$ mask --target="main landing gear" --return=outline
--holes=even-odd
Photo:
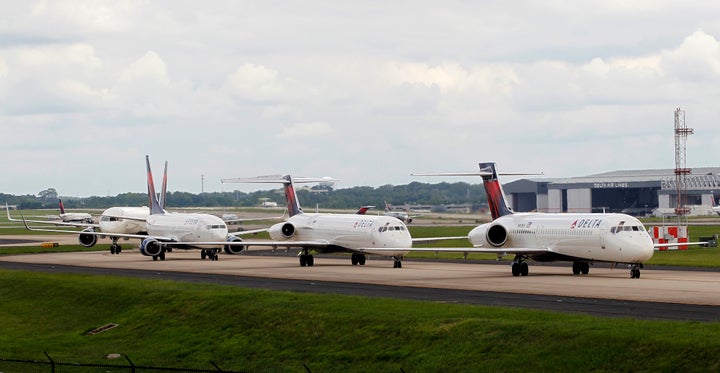
[[[211,260],[212,261],[217,261],[218,259],[218,255],[219,249],[202,249],[201,252],[201,259],[203,259],[203,260],[207,258]]]
[[[585,275],[589,273],[589,263],[585,262],[573,262],[573,265],[572,270],[574,275],[578,275],[581,274]]]
[[[366,262],[366,256],[363,254],[353,253],[351,256],[351,261],[352,265],[359,265],[364,266]]]
[[[117,239],[113,238],[115,239],[112,239],[112,243],[110,247],[110,253],[114,255],[115,254],[120,254],[122,250],[122,249],[121,245],[117,243]]]
[[[164,261],[165,259],[165,249],[161,249],[163,250],[157,255],[152,256],[154,262],[155,261],[159,260]]]
[[[308,249],[304,249],[300,252],[299,257],[300,267],[309,266],[313,266],[314,264],[314,257],[311,253],[310,255]]]
[[[393,268],[402,268],[402,257],[393,256],[392,258],[394,263],[393,266]]]
[[[640,277],[640,268],[643,268],[643,266],[640,262],[640,264],[633,264],[632,263],[630,272],[631,278],[635,278],[639,279]]]
[[[529,268],[527,263],[525,260],[526,258],[520,255],[516,255],[516,256],[511,266],[512,275],[517,277],[518,276],[527,276],[529,273]]]
[[[529,268],[528,264],[524,260],[524,258],[520,256],[516,256],[516,257],[511,266],[512,275],[515,276],[527,276],[529,273]]]

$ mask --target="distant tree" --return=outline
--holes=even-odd
[[[48,189],[41,191],[38,193],[38,197],[44,202],[50,202],[58,199],[58,194],[55,188],[48,188]]]

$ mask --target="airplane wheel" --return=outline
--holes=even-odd
[[[358,257],[358,264],[362,266],[364,266],[366,262],[366,256],[362,254],[359,254]]]
[[[163,261],[165,260],[165,252],[161,252],[159,255],[160,260]]]
[[[353,266],[357,265],[358,263],[358,261],[357,254],[354,254],[354,252],[351,256],[351,262]]]
[[[516,262],[513,262],[511,267],[512,275],[515,276],[519,276],[520,274],[520,264]]]
[[[113,246],[111,246],[110,249],[110,253],[114,255],[116,253],[115,251],[115,247]]]
[[[312,255],[307,255],[307,260],[306,258],[307,266],[313,266],[314,264],[314,256]]]
[[[206,259],[207,255],[207,251],[204,249],[202,249],[201,252],[201,259]]]
[[[527,276],[529,273],[529,267],[527,263],[523,262],[524,263],[520,263],[520,275],[523,276]]]
[[[300,255],[299,257],[300,265],[301,267],[305,267],[307,264],[307,260],[306,255]]]
[[[580,270],[580,263],[578,262],[573,262],[572,271],[574,275],[579,275],[581,271]]]
[[[158,260],[158,256],[157,255],[152,257],[153,259],[153,261],[157,261]]]
[[[583,275],[587,275],[589,272],[589,268],[590,264],[588,263],[582,263],[580,270]]]
[[[119,244],[118,247],[116,249],[116,254],[120,254],[122,250],[121,246]]]

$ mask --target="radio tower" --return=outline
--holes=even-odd
[[[685,111],[677,107],[674,113],[675,137],[675,171],[677,200],[677,204],[675,211],[679,222],[682,220],[687,220],[687,216],[689,212],[687,205],[687,196],[686,177],[691,173],[691,169],[686,167],[686,145],[688,135],[693,134],[693,129],[687,127],[685,121]]]

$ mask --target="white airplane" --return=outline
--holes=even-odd
[[[511,267],[513,276],[527,276],[529,271],[527,261],[531,260],[540,262],[555,261],[573,261],[572,274],[587,274],[591,263],[600,262],[629,265],[631,278],[639,278],[643,263],[652,257],[655,247],[663,247],[676,246],[680,244],[654,244],[643,224],[637,219],[626,214],[606,213],[590,213],[586,214],[566,213],[514,213],[507,205],[494,163],[479,163],[480,172],[432,173],[415,173],[414,176],[466,176],[473,175],[482,176],[493,221],[476,227],[467,235],[473,249],[444,249],[450,251],[494,253],[500,258],[506,255],[516,255]]]
[[[421,215],[409,215],[408,210],[404,211],[396,211],[392,210],[392,206],[385,201],[385,210],[384,215],[394,217],[402,221],[407,224],[411,223],[414,217],[417,217]]]
[[[720,215],[720,205],[715,204],[715,197],[713,196],[712,198],[713,204],[711,208],[713,212],[719,215]]]
[[[6,205],[7,216],[9,221],[50,224],[57,226],[78,227],[84,228],[84,230],[78,233],[78,240],[81,245],[85,247],[92,247],[97,243],[98,237],[105,238],[92,233],[96,232],[130,234],[141,234],[146,233],[145,220],[149,215],[149,211],[148,207],[112,207],[105,210],[101,215],[98,223],[90,223],[56,222],[40,220],[20,219],[13,218],[10,214],[9,207]],[[110,248],[111,254],[119,254],[121,251],[121,245],[117,243],[120,237],[110,237],[112,244]]]
[[[79,243],[85,247],[93,247],[97,242],[98,238],[110,238],[112,243],[110,247],[111,254],[121,254],[122,248],[118,241],[122,238],[129,241],[130,237],[122,237],[110,234],[119,234],[142,235],[143,237],[147,235],[146,220],[150,213],[148,206],[136,207],[111,207],[103,211],[99,219],[99,223],[93,223],[91,218],[89,222],[85,221],[75,222],[53,222],[24,219],[11,218],[9,208],[6,203],[7,218],[11,221],[22,221],[34,223],[50,223],[57,225],[72,227],[85,227],[82,231],[77,233]],[[165,162],[165,167],[163,177],[163,182],[159,200],[160,205],[163,207],[166,199],[167,183],[167,162]],[[60,200],[61,211],[63,211],[63,206]]]
[[[30,227],[24,219],[26,228],[32,230],[80,234],[114,238],[134,238],[141,239],[140,252],[146,256],[150,256],[155,260],[164,260],[166,251],[170,251],[174,248],[187,249],[201,249],[201,259],[208,258],[212,260],[217,260],[220,249],[225,248],[226,252],[236,253],[242,250],[245,246],[237,236],[228,234],[227,227],[221,218],[214,215],[193,213],[167,213],[161,206],[156,194],[148,156],[146,156],[148,195],[150,207],[148,216],[144,219],[132,218],[126,215],[124,219],[133,220],[144,223],[147,234],[131,234],[87,231],[74,231],[45,229]],[[257,231],[244,231],[236,234],[249,234]],[[163,188],[165,188],[167,174],[164,175]]]
[[[92,223],[94,218],[88,213],[66,212],[63,204],[61,199],[59,199],[59,207],[60,211],[59,218],[64,222],[77,222]]]
[[[242,242],[247,246],[300,247],[299,258],[300,266],[314,266],[314,258],[310,251],[325,253],[342,252],[351,253],[351,265],[364,265],[366,261],[366,253],[393,257],[394,268],[402,268],[402,258],[410,251],[413,242],[426,242],[449,238],[412,239],[408,230],[403,222],[393,217],[356,214],[304,213],[299,204],[293,183],[306,182],[329,182],[328,178],[294,178],[289,175],[282,175],[250,178],[221,179],[222,183],[283,183],[289,217],[286,221],[271,226],[268,231],[272,241]]]

